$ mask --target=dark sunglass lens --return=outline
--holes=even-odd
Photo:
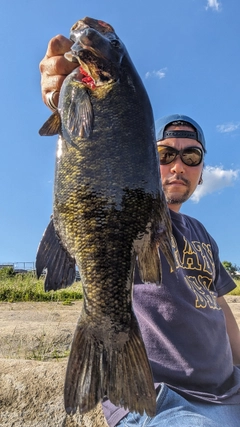
[[[190,147],[192,148],[184,149],[181,156],[184,163],[189,166],[196,166],[200,164],[202,160],[202,152],[200,148]]]
[[[172,150],[171,147],[158,146],[157,148],[158,150],[160,160],[160,164],[165,165],[166,165],[172,162],[175,158],[177,153],[176,152],[173,148]]]

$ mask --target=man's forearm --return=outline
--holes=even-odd
[[[224,313],[226,320],[227,331],[229,336],[230,343],[232,351],[233,359],[234,364],[240,364],[240,331],[235,318],[231,310],[231,309],[224,298],[225,297],[219,297],[218,299],[218,303],[219,305],[222,309]]]

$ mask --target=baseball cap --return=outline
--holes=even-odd
[[[189,124],[195,128],[195,132],[190,133],[192,134],[185,135],[183,134],[180,136],[185,137],[189,137],[196,140],[201,143],[202,147],[203,145],[204,152],[206,152],[206,144],[204,134],[202,129],[198,123],[188,116],[180,114],[172,114],[174,115],[165,116],[157,120],[155,124],[157,141],[159,141],[167,138],[168,137],[174,137],[174,131],[169,131],[169,135],[164,135],[164,133],[166,126],[171,124],[172,122],[179,121],[183,121]]]

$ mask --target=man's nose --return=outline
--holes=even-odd
[[[171,172],[174,173],[184,173],[185,169],[184,164],[181,159],[179,155],[178,155],[172,163],[171,168]]]

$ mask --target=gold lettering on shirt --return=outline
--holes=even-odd
[[[215,266],[211,249],[211,245],[210,244],[202,243],[194,241],[192,244],[196,251],[201,254],[202,261],[203,261],[201,266],[203,271],[208,273],[211,274],[214,272],[215,272]]]
[[[201,272],[202,267],[199,261],[198,254],[198,253],[193,244],[192,244],[183,237],[185,244],[183,251],[182,261],[181,264],[182,268],[194,270],[200,270]]]
[[[210,244],[194,241],[190,242],[183,236],[184,243],[182,253],[179,252],[176,240],[172,237],[172,245],[174,253],[176,265],[176,270],[181,269],[191,271],[195,271],[196,275],[185,275],[185,280],[195,296],[195,308],[205,308],[208,306],[213,309],[219,309],[216,300],[216,292],[213,292],[211,285],[213,285],[215,278],[215,266],[212,252]]]
[[[219,305],[218,307],[216,299],[216,295],[212,290],[211,292],[210,288],[212,281],[209,277],[205,276],[198,275],[197,277],[193,276],[186,276],[185,279],[188,285],[194,293],[195,295],[195,307],[198,308],[205,308],[208,306],[213,309],[219,309]]]
[[[210,244],[202,243],[197,241],[189,242],[183,235],[184,245],[182,253],[180,255],[176,241],[174,237],[172,237],[172,246],[174,254],[177,269],[180,268],[184,269],[202,271],[214,277],[215,277],[215,266],[212,253]]]

